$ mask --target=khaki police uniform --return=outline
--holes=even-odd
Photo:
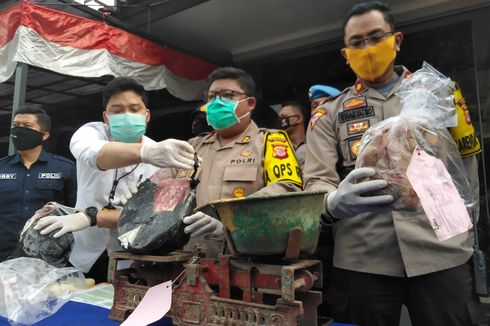
[[[334,267],[367,273],[401,277],[405,276],[412,277],[446,269],[464,264],[470,259],[473,251],[473,231],[467,232],[445,241],[438,241],[426,216],[388,210],[383,213],[364,213],[352,218],[342,219],[335,224],[333,230],[335,242],[334,255]],[[398,114],[401,108],[400,100],[394,93],[398,90],[402,80],[410,74],[405,68],[399,66],[394,69],[401,77],[386,98],[374,89],[367,87],[358,81],[355,85],[345,90],[336,97],[325,102],[313,113],[307,133],[308,148],[304,170],[305,187],[308,191],[322,189],[330,192],[336,190],[338,184],[354,167],[361,138],[366,129],[376,123]],[[466,136],[472,140],[460,140],[460,152],[467,156],[464,160],[476,198],[478,198],[478,182],[476,158],[472,155],[479,151],[479,144],[470,122]]]
[[[295,156],[294,151],[285,133],[280,131],[272,131],[260,128],[252,121],[248,127],[233,141],[225,145],[220,144],[219,138],[215,132],[203,136],[190,139],[189,143],[193,146],[197,153],[202,159],[202,164],[198,170],[197,177],[200,181],[196,189],[196,198],[198,207],[215,200],[232,198],[299,191],[302,189],[302,182],[300,168]],[[210,246],[215,248],[210,251],[205,249],[206,254],[216,256],[217,247],[211,242],[199,238],[191,240],[185,249],[192,250],[193,246],[197,243],[206,248]],[[271,150],[271,155],[266,154]]]

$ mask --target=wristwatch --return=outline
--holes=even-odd
[[[326,213],[323,214],[322,212],[321,217],[321,221],[325,223],[330,225],[335,223],[340,220],[332,215],[327,208]]]
[[[90,226],[96,226],[97,224],[97,216],[98,210],[96,207],[92,206],[85,208],[85,213],[90,219]]]

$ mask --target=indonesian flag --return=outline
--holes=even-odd
[[[165,88],[173,95],[184,100],[193,100],[200,99],[206,86],[205,78],[218,66],[197,58],[162,46],[104,23],[70,14],[24,1],[0,13],[0,83],[9,79],[15,71],[17,61],[63,74],[80,77],[100,77],[106,75],[117,77],[131,77],[143,85],[147,91]]]

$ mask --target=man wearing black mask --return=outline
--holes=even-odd
[[[297,159],[302,168],[304,166],[305,158],[306,140],[305,129],[304,114],[305,110],[304,106],[300,103],[295,101],[288,101],[282,105],[282,107],[279,113],[279,129],[285,130],[288,134],[294,148]]]
[[[0,159],[0,222],[2,226],[0,230],[0,261],[8,257],[14,250],[21,230],[28,219],[47,202],[54,201],[69,206],[74,206],[76,197],[76,175],[75,166],[72,161],[60,156],[49,153],[43,150],[43,141],[48,139],[51,126],[51,120],[44,110],[35,106],[25,106],[16,113],[13,120],[10,136],[18,153]]]

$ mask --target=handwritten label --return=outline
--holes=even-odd
[[[464,203],[449,173],[441,160],[428,154],[424,151],[420,149],[416,149],[413,154],[406,173],[409,181],[420,199],[421,204],[439,241],[443,241],[465,232],[472,227],[472,223]]]

